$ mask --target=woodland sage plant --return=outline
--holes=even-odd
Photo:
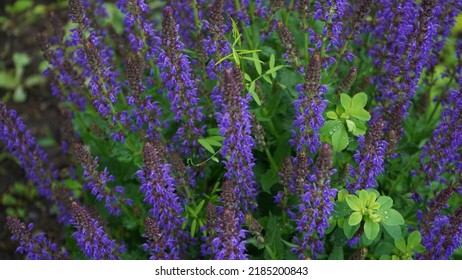
[[[69,0],[67,23],[55,14],[50,15],[52,29],[37,34],[37,40],[48,66],[44,73],[62,111],[61,150],[71,164],[58,167],[37,142],[16,112],[0,101],[0,134],[2,153],[10,153],[24,170],[29,183],[48,204],[48,212],[59,220],[62,235],[49,239],[46,228],[39,229],[15,217],[7,217],[7,225],[18,245],[17,252],[31,259],[410,259],[462,259],[462,36],[454,28],[462,6],[461,0],[345,0],[331,1],[237,0],[152,1],[146,0]]]

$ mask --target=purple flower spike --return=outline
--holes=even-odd
[[[176,182],[171,173],[171,166],[163,162],[165,150],[160,144],[155,142],[154,144],[149,143],[145,143],[143,149],[143,169],[137,172],[137,176],[141,181],[140,191],[145,195],[144,202],[151,207],[149,213],[155,221],[155,226],[150,227],[151,233],[147,232],[148,238],[152,241],[144,247],[150,254],[152,259],[157,259],[161,257],[164,259],[179,259],[184,253],[185,247],[188,236],[182,229],[182,225],[185,220],[182,216],[183,211],[183,207],[175,190]],[[163,243],[162,246],[149,237],[149,235],[161,234]],[[157,226],[157,230],[153,229]],[[158,231],[160,233],[153,233]]]
[[[18,219],[13,217],[8,216],[6,222],[9,229],[12,234],[12,240],[19,240],[19,245],[16,251],[21,254],[26,254],[27,259],[34,260],[45,260],[62,259],[67,256],[67,251],[61,252],[59,246],[52,242],[47,239],[43,233],[40,233],[34,236],[32,234],[32,230],[34,226],[32,223],[27,226],[22,222]]]
[[[117,244],[115,240],[109,238],[108,234],[103,229],[98,220],[91,216],[88,210],[75,202],[72,203],[73,224],[77,229],[73,234],[74,239],[76,240],[77,244],[88,258],[98,260],[111,260],[120,259],[120,255],[126,251],[125,247]]]
[[[256,144],[251,135],[251,117],[248,106],[249,99],[249,95],[243,96],[241,92],[245,89],[242,83],[242,75],[239,69],[225,69],[221,90],[222,95],[216,95],[214,100],[219,110],[216,114],[220,135],[224,137],[223,145],[221,153],[224,158],[228,157],[225,164],[227,170],[225,177],[234,185],[235,191],[238,195],[239,206],[245,211],[256,208],[256,203],[255,198],[257,194],[254,179],[254,174],[252,169],[254,165],[254,158],[252,152],[252,147]]]

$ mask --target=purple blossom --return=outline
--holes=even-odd
[[[318,132],[324,124],[324,117],[322,115],[326,108],[326,100],[322,98],[323,90],[319,83],[320,83],[321,68],[321,62],[319,54],[315,53],[312,57],[306,70],[305,84],[298,85],[297,88],[299,95],[298,99],[294,101],[295,109],[295,117],[294,126],[295,130],[292,133],[292,139],[290,143],[294,146],[299,153],[305,149],[311,153],[315,154],[320,146],[320,136]]]
[[[152,259],[156,259],[160,256],[165,259],[179,259],[184,252],[185,246],[184,242],[187,240],[187,233],[183,232],[181,228],[185,220],[182,216],[183,210],[180,200],[175,190],[176,182],[171,173],[171,166],[163,161],[165,151],[159,143],[145,143],[143,149],[143,169],[138,171],[137,175],[141,182],[140,190],[144,195],[144,202],[151,207],[149,213],[156,222],[159,232],[162,236],[163,245],[149,243],[144,249],[149,251]]]
[[[15,157],[19,160],[20,164],[25,171],[26,178],[34,183],[37,188],[40,195],[53,202],[51,186],[53,180],[57,178],[57,172],[53,166],[49,164],[45,153],[36,142],[35,138],[26,127],[22,121],[14,110],[8,110],[5,104],[0,101],[0,140],[5,143],[5,148]]]
[[[131,199],[124,198],[124,187],[118,186],[112,189],[107,186],[107,184],[114,181],[114,177],[110,175],[106,167],[102,172],[97,170],[99,166],[98,163],[98,158],[93,158],[89,150],[81,144],[77,143],[73,147],[76,157],[84,170],[83,176],[86,181],[84,187],[91,192],[91,194],[95,196],[98,201],[104,200],[105,205],[111,215],[120,216],[121,214],[121,208],[123,204],[131,205],[132,203]]]
[[[350,175],[351,179],[348,183],[346,187],[350,193],[355,193],[357,190],[373,188],[377,188],[377,176],[384,172],[385,159],[387,143],[385,140],[382,140],[383,136],[384,123],[381,118],[377,118],[372,122],[370,130],[365,136],[359,136],[358,140],[359,148],[354,157],[355,161],[358,165],[357,169],[350,166]]]
[[[171,103],[170,108],[175,115],[174,120],[180,123],[180,126],[176,133],[174,141],[181,144],[180,152],[185,155],[192,155],[194,148],[198,149],[198,144],[197,139],[201,137],[204,133],[204,128],[200,124],[204,117],[202,112],[202,108],[199,104],[198,90],[194,76],[190,64],[189,57],[182,53],[183,49],[183,43],[179,40],[178,27],[173,16],[173,9],[168,6],[164,9],[162,25],[162,42],[164,47],[160,52],[157,63],[161,72],[160,76],[164,83],[168,91],[167,96]]]
[[[90,215],[89,211],[75,202],[72,203],[73,222],[72,222],[76,229],[72,236],[76,240],[77,244],[88,258],[98,260],[102,259],[111,260],[120,259],[120,255],[126,251],[125,247],[117,244],[115,240],[109,238],[108,234],[104,230],[99,221]]]
[[[245,239],[246,231],[241,228],[243,212],[242,213],[238,204],[238,199],[235,188],[230,181],[226,181],[223,185],[222,199],[224,206],[219,209],[218,227],[216,230],[216,236],[211,243],[214,253],[214,259],[223,260],[243,260],[247,259],[245,252]]]
[[[36,235],[33,235],[32,232],[34,225],[31,223],[27,226],[22,222],[18,219],[13,217],[8,216],[6,220],[7,225],[9,229],[12,234],[12,240],[16,240],[20,243],[16,251],[21,254],[26,254],[28,260],[43,260],[62,259],[68,255],[66,251],[61,252],[59,246],[46,238],[44,233],[40,233]]]
[[[251,134],[251,116],[249,111],[248,104],[250,97],[249,95],[243,96],[242,92],[244,89],[241,73],[239,69],[225,69],[223,80],[221,84],[221,94],[214,95],[214,100],[216,105],[219,109],[216,114],[220,135],[224,137],[223,146],[221,151],[222,157],[227,158],[225,165],[227,171],[225,174],[226,179],[232,182],[238,195],[239,206],[245,211],[256,208],[256,203],[255,198],[257,194],[254,179],[254,174],[252,169],[254,165],[254,158],[252,152],[252,148],[255,144]]]

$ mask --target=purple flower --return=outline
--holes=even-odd
[[[73,145],[73,149],[77,159],[82,166],[84,170],[83,176],[86,181],[84,187],[91,192],[91,194],[95,196],[98,201],[104,200],[105,205],[111,215],[121,216],[121,208],[123,204],[132,205],[132,200],[123,198],[124,192],[124,188],[120,186],[115,187],[114,189],[111,189],[106,185],[110,182],[114,181],[114,177],[108,173],[107,168],[105,168],[102,172],[98,171],[98,158],[93,158],[88,148],[79,143]]]
[[[201,137],[204,133],[204,127],[201,127],[200,123],[204,118],[202,108],[199,104],[198,90],[188,57],[182,53],[183,47],[183,43],[179,40],[178,27],[175,21],[173,11],[171,7],[167,6],[164,10],[162,25],[162,42],[164,47],[161,51],[158,60],[158,65],[161,72],[160,76],[162,79],[168,91],[167,96],[171,103],[170,109],[175,113],[174,121],[181,123],[174,138],[175,142],[181,143],[180,152],[184,155],[193,155],[193,149],[198,147],[197,139]]]
[[[307,157],[302,153],[296,160],[297,164],[295,181],[299,197],[299,203],[297,208],[293,210],[294,214],[288,213],[295,219],[296,225],[296,230],[302,237],[294,237],[294,242],[300,246],[292,250],[299,255],[299,259],[304,259],[308,256],[316,258],[317,254],[323,252],[324,248],[321,240],[324,236],[324,232],[329,226],[328,220],[332,214],[334,209],[333,197],[335,197],[337,190],[330,187],[330,177],[334,171],[332,168],[332,149],[330,145],[326,143],[323,144],[316,162],[314,170],[314,176],[309,173],[309,169],[305,168],[307,161]]]
[[[66,251],[61,252],[59,246],[53,243],[46,238],[44,233],[40,233],[36,235],[32,235],[32,230],[34,226],[32,223],[27,226],[22,222],[18,219],[13,217],[8,216],[6,220],[7,225],[9,229],[12,234],[12,240],[19,240],[19,245],[16,251],[21,254],[26,254],[27,258],[31,260],[43,260],[62,259],[68,255]]]
[[[438,181],[442,183],[446,183],[445,172],[456,172],[456,174],[462,172],[462,151],[462,89],[460,90],[451,90],[447,93],[447,97],[443,102],[443,108],[441,116],[441,121],[434,131],[431,139],[423,148],[421,156],[421,165],[426,174],[427,182],[430,183],[434,181]]]
[[[355,193],[357,190],[373,188],[377,188],[377,176],[384,172],[385,159],[387,143],[385,140],[382,140],[383,136],[384,123],[381,118],[376,118],[371,125],[370,131],[364,136],[359,136],[358,140],[359,148],[354,157],[355,160],[358,165],[356,169],[350,166],[350,176],[351,178],[346,187],[350,193]]]
[[[76,240],[77,244],[88,258],[98,260],[102,259],[109,260],[120,259],[120,255],[126,251],[125,247],[117,244],[115,240],[109,238],[108,234],[103,229],[98,220],[91,216],[89,212],[82,206],[73,201],[72,205],[73,223],[76,229],[72,236]]]
[[[222,156],[227,159],[225,163],[227,171],[224,176],[234,185],[235,191],[238,195],[238,205],[245,211],[256,208],[256,203],[255,199],[257,192],[254,180],[254,174],[252,169],[254,165],[254,158],[252,152],[252,148],[255,144],[251,134],[251,117],[248,106],[249,99],[249,95],[243,96],[242,92],[244,89],[241,73],[239,69],[225,69],[223,80],[221,84],[221,94],[216,94],[214,97],[215,104],[219,109],[216,114],[220,135],[224,137],[223,146],[221,152]]]
[[[141,181],[140,191],[145,195],[144,202],[151,207],[149,212],[155,222],[159,232],[162,236],[162,241],[166,244],[155,246],[149,243],[144,249],[150,252],[151,258],[155,259],[161,256],[165,259],[178,259],[183,255],[188,237],[186,233],[182,231],[182,225],[185,220],[182,216],[183,208],[177,195],[175,189],[176,182],[171,173],[171,166],[164,162],[165,157],[164,155],[165,151],[160,144],[156,142],[152,144],[148,142],[144,144],[143,151],[143,169],[137,172],[137,176]]]
[[[238,199],[235,188],[229,180],[223,183],[222,201],[224,206],[219,209],[218,227],[216,230],[216,237],[211,241],[214,254],[214,259],[223,260],[243,260],[247,259],[245,252],[245,237],[246,231],[241,228],[243,215],[238,204]]]
[[[48,163],[46,153],[40,148],[35,139],[27,129],[22,121],[14,110],[8,110],[5,104],[0,101],[0,140],[4,142],[6,150],[19,160],[20,164],[24,169],[26,174],[26,178],[34,183],[38,190],[40,195],[46,198],[50,201],[53,201],[51,186],[52,180],[57,178],[57,172],[53,166]]]
[[[296,118],[294,122],[294,127],[295,129],[292,134],[291,144],[296,147],[297,152],[301,152],[306,149],[310,153],[315,154],[320,146],[320,136],[318,132],[324,123],[324,117],[322,115],[326,108],[326,100],[322,98],[323,91],[320,85],[321,65],[320,54],[314,53],[305,71],[306,72],[305,83],[297,86],[297,91],[300,93],[298,99],[294,101]]]

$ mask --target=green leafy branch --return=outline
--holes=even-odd
[[[353,96],[353,98],[346,94],[340,94],[340,104],[337,106],[335,111],[327,111],[326,115],[330,120],[326,121],[320,132],[324,139],[332,144],[334,150],[339,152],[345,149],[349,143],[349,132],[355,136],[356,136],[365,134],[367,129],[365,124],[371,117],[368,111],[364,109],[367,103],[368,97],[363,91]]]

